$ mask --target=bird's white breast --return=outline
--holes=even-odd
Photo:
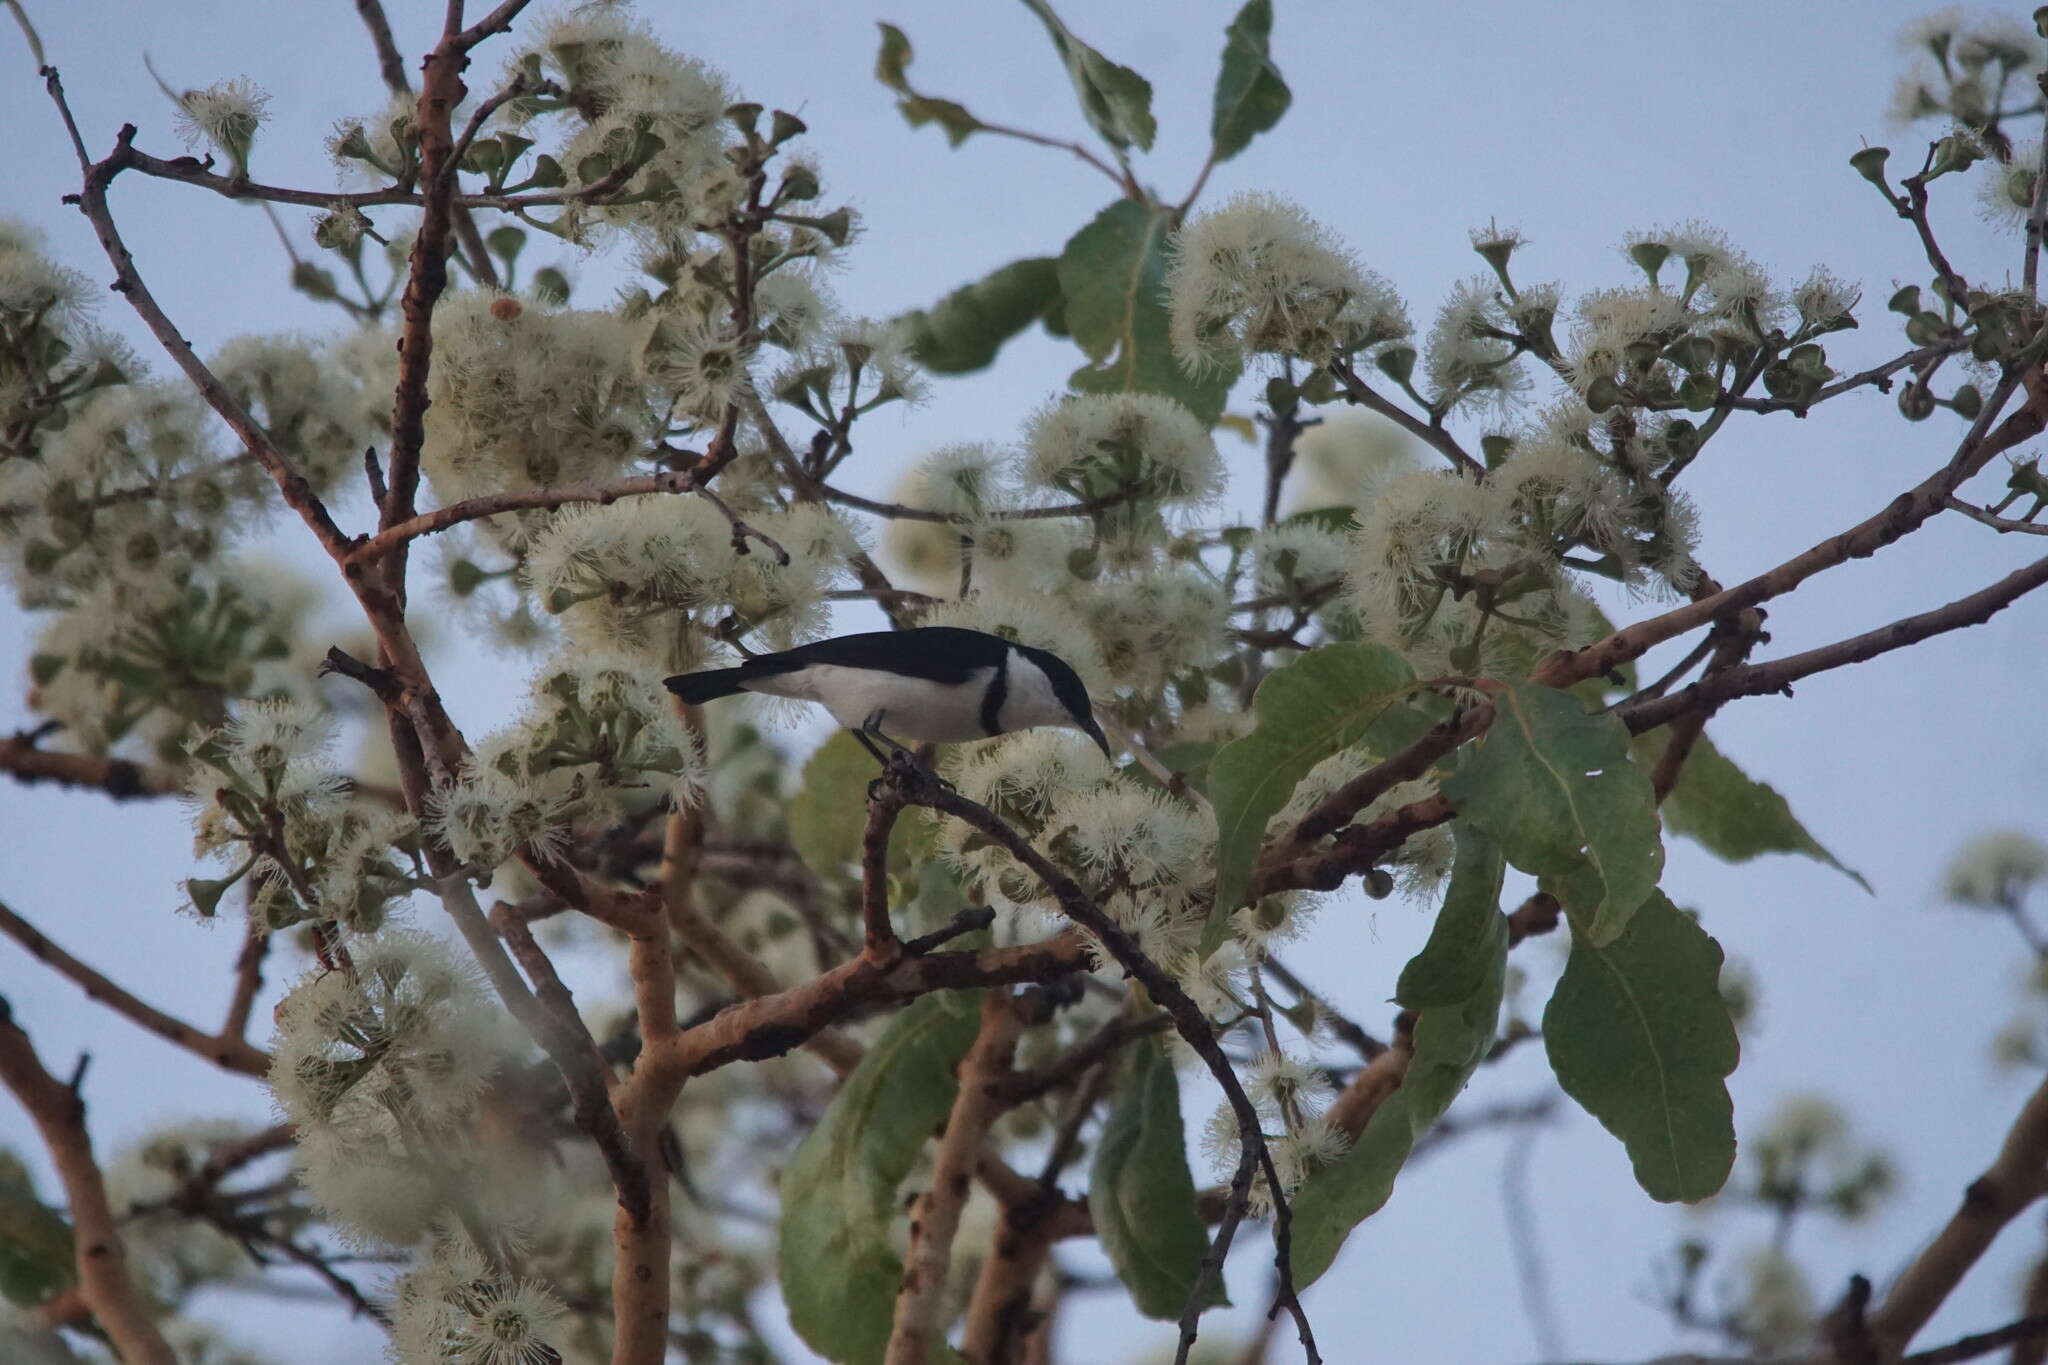
[[[745,685],[752,692],[822,703],[840,725],[857,730],[875,712],[882,711],[881,731],[898,740],[946,743],[986,737],[981,721],[981,706],[993,668],[973,669],[966,683],[944,684],[883,671],[827,664],[813,664],[791,672],[756,679]]]
[[[1042,669],[1029,658],[1013,648],[1008,652],[1005,695],[998,716],[998,729],[1004,733],[1044,725],[1067,725],[1073,721],[1054,691],[1051,681]]]

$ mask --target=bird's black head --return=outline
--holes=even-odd
[[[1106,758],[1115,759],[1110,744],[1093,715],[1092,705],[1084,685],[1079,677],[1067,663],[1051,652],[1018,644],[1018,649],[1043,671],[1050,683],[1056,697],[1071,719],[1072,723],[1100,747]]]

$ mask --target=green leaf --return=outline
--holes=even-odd
[[[1719,858],[1731,862],[1746,862],[1766,853],[1783,852],[1801,854],[1842,872],[1869,893],[1873,890],[1865,877],[1841,864],[1793,815],[1785,797],[1769,785],[1750,778],[1704,736],[1697,740],[1662,808],[1663,822],[1672,833],[1691,838]],[[1635,737],[1634,747],[1639,763],[1651,767],[1663,744],[1653,732]]]
[[[935,373],[958,374],[980,369],[991,363],[1003,345],[1048,310],[1059,297],[1058,263],[1054,258],[1027,258],[1007,264],[984,278],[949,293],[929,310],[912,311],[897,320],[907,328],[913,355],[927,369]]]
[[[1196,1188],[1187,1162],[1177,1077],[1166,1049],[1155,1040],[1144,1040],[1132,1048],[1123,1091],[1101,1134],[1092,1168],[1088,1198],[1093,1221],[1104,1250],[1141,1313],[1156,1319],[1177,1319],[1186,1306],[1208,1248],[1208,1235],[1198,1212]],[[1220,1278],[1213,1282],[1205,1308],[1227,1303]]]
[[[951,145],[956,147],[984,125],[964,107],[954,102],[922,95],[908,83],[906,71],[915,53],[906,35],[894,25],[880,22],[881,44],[876,59],[875,74],[877,79],[903,97],[898,103],[899,110],[913,129],[935,121],[945,130]]]
[[[1464,814],[1496,835],[1514,866],[1543,878],[1564,903],[1578,933],[1601,945],[1615,940],[1656,885],[1663,859],[1656,805],[1649,778],[1630,761],[1627,728],[1613,715],[1587,713],[1580,701],[1567,693],[1530,684],[1507,684],[1493,695],[1497,718],[1477,750],[1443,786],[1444,795]]]
[[[1226,31],[1226,42],[1215,92],[1212,122],[1212,159],[1217,162],[1228,160],[1243,150],[1253,137],[1274,127],[1291,104],[1291,92],[1269,54],[1269,40],[1273,17],[1271,0],[1248,0]]]
[[[1404,966],[1397,980],[1395,999],[1402,1007],[1416,1010],[1455,1005],[1478,994],[1493,964],[1493,938],[1501,912],[1499,903],[1501,852],[1491,838],[1467,820],[1453,824],[1460,867],[1467,868],[1469,875],[1454,875],[1430,935],[1422,950]]]
[[[1383,1101],[1352,1148],[1336,1161],[1308,1176],[1293,1199],[1292,1268],[1296,1288],[1304,1288],[1328,1269],[1351,1230],[1386,1204],[1401,1169],[1417,1141],[1454,1100],[1493,1044],[1504,987],[1508,941],[1507,920],[1497,909],[1505,871],[1501,850],[1481,831],[1462,820],[1453,828],[1459,845],[1444,915],[1460,906],[1459,923],[1464,923],[1463,908],[1492,906],[1490,914],[1472,916],[1464,952],[1482,968],[1470,996],[1428,1005],[1418,1016],[1414,1034],[1414,1052],[1400,1088]],[[1424,958],[1418,956],[1403,973],[1404,981]],[[1433,934],[1430,948],[1438,947],[1438,935]]]
[[[819,877],[842,879],[859,860],[866,823],[866,794],[869,783],[879,775],[878,764],[849,731],[838,731],[816,750],[804,767],[799,791],[790,801],[788,815],[790,842],[804,862]]]
[[[71,1286],[76,1280],[73,1231],[61,1212],[40,1202],[24,1165],[10,1152],[0,1148],[0,1296],[18,1307],[29,1308],[44,1303]]]
[[[1217,820],[1217,892],[1205,941],[1220,944],[1229,915],[1244,902],[1254,863],[1269,821],[1285,806],[1296,785],[1317,763],[1351,746],[1370,742],[1375,752],[1390,752],[1426,728],[1427,720],[1400,702],[1412,692],[1415,677],[1398,655],[1378,645],[1337,642],[1309,651],[1264,678],[1254,698],[1255,729],[1219,749],[1210,767],[1209,792]]]
[[[782,1175],[778,1254],[781,1283],[793,1328],[812,1349],[839,1365],[880,1365],[886,1350],[903,1269],[888,1236],[899,1207],[898,1188],[913,1169],[926,1142],[948,1114],[958,1088],[954,1070],[977,1036],[978,991],[921,997],[892,1021],[840,1088],[822,1118],[795,1151]]]
[[[1023,1],[1042,20],[1072,81],[1083,112],[1094,130],[1119,151],[1133,145],[1143,150],[1151,149],[1157,125],[1150,111],[1151,87],[1148,81],[1133,70],[1113,62],[1074,36],[1044,0]]]
[[[1172,351],[1164,296],[1165,246],[1173,217],[1171,209],[1121,200],[1106,209],[1068,241],[1057,264],[1064,325],[1093,363],[1076,371],[1068,381],[1076,391],[1098,393],[1138,392],[1161,394],[1183,403],[1203,424],[1213,426],[1221,415],[1236,369],[1187,374]]]
[[[1723,1079],[1737,1067],[1740,1043],[1718,986],[1723,950],[1693,919],[1656,892],[1639,909],[1622,935],[1603,946],[1574,931],[1570,958],[1546,1009],[1542,1029],[1551,1064],[1563,1089],[1625,1144],[1640,1186],[1658,1201],[1697,1201],[1719,1192],[1733,1164],[1736,1146],[1731,1101]]]

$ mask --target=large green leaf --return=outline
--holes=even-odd
[[[881,45],[878,51],[875,70],[876,78],[902,96],[897,106],[913,129],[928,123],[937,123],[944,129],[951,145],[956,147],[969,136],[986,125],[958,103],[921,94],[908,84],[906,72],[914,54],[907,36],[892,24],[880,23]]]
[[[1149,82],[1133,70],[1113,62],[1072,34],[1045,0],[1023,0],[1027,7],[1041,19],[1072,81],[1084,115],[1099,135],[1120,151],[1135,144],[1141,150],[1150,150],[1157,125],[1150,111],[1151,89]]]
[[[1695,920],[1656,892],[1635,913],[1621,937],[1600,946],[1574,930],[1571,955],[1544,1014],[1542,1036],[1561,1087],[1625,1144],[1641,1188],[1660,1201],[1697,1201],[1720,1191],[1736,1157],[1732,1105],[1724,1080],[1737,1066],[1740,1045],[1718,983],[1723,951]]]
[[[39,1201],[25,1166],[10,1152],[0,1148],[0,1296],[18,1307],[27,1308],[46,1302],[76,1282],[73,1231],[63,1214]]]
[[[1217,422],[1236,374],[1235,369],[1188,373],[1172,351],[1164,294],[1167,237],[1172,227],[1172,209],[1120,199],[1068,240],[1057,265],[1064,324],[1091,361],[1069,377],[1074,390],[1095,393],[1150,392],[1176,399],[1207,426]]]
[[[891,1022],[840,1088],[818,1123],[798,1147],[782,1175],[778,1249],[779,1278],[793,1328],[812,1349],[839,1365],[878,1365],[884,1358],[903,1267],[889,1241],[889,1228],[899,1208],[898,1189],[915,1165],[926,1141],[946,1118],[958,1090],[955,1069],[978,1033],[978,992],[922,997]]]
[[[1459,811],[1490,830],[1501,841],[1510,862],[1542,878],[1564,903],[1577,932],[1597,943],[1613,942],[1655,886],[1664,861],[1656,804],[1649,778],[1630,761],[1627,728],[1612,715],[1587,713],[1581,701],[1566,693],[1530,684],[1509,684],[1493,694],[1497,718],[1477,751],[1444,785],[1443,791]]]
[[[866,793],[869,783],[880,774],[876,761],[849,731],[834,732],[812,755],[804,767],[798,792],[790,801],[788,816],[791,844],[808,867],[820,877],[843,877],[859,859],[866,820]]]
[[[1731,862],[1745,862],[1767,853],[1782,852],[1804,855],[1842,872],[1868,891],[1872,889],[1864,876],[1844,866],[1812,836],[1791,810],[1785,797],[1769,785],[1752,779],[1703,735],[1697,740],[1662,808],[1663,823],[1672,833],[1691,838],[1719,858]],[[1654,731],[1635,737],[1634,751],[1643,766],[1652,767],[1665,741]]]
[[[1217,888],[1208,936],[1220,943],[1220,927],[1243,902],[1268,821],[1283,808],[1295,787],[1316,764],[1346,748],[1369,742],[1376,752],[1390,752],[1426,728],[1428,721],[1402,701],[1413,691],[1414,674],[1399,656],[1379,645],[1337,642],[1309,651],[1264,678],[1254,698],[1255,729],[1219,749],[1210,767],[1209,792],[1218,823]]]
[[[1422,950],[1407,962],[1397,979],[1395,999],[1403,1007],[1417,1011],[1458,1004],[1478,995],[1494,964],[1494,935],[1501,917],[1500,894],[1504,860],[1497,844],[1481,829],[1465,820],[1453,824],[1456,853],[1455,871],[1429,937]]]
[[[1255,135],[1271,129],[1288,110],[1292,94],[1270,56],[1269,41],[1273,17],[1271,0],[1248,0],[1226,31],[1226,42],[1215,92],[1212,120],[1212,160],[1220,162],[1239,154]]]
[[[956,374],[980,369],[991,363],[1003,345],[1051,307],[1059,298],[1057,260],[1048,257],[1017,260],[945,296],[929,310],[912,311],[899,320],[907,327],[912,353],[925,368],[935,373]]]
[[[1507,921],[1497,909],[1505,868],[1500,850],[1483,832],[1461,821],[1456,828],[1458,850],[1444,916],[1456,922],[1460,954],[1480,964],[1481,971],[1471,995],[1430,1004],[1419,1013],[1414,1031],[1414,1051],[1401,1086],[1379,1105],[1356,1143],[1343,1157],[1309,1176],[1293,1197],[1292,1264],[1296,1288],[1304,1288],[1328,1269],[1351,1230],[1382,1207],[1414,1145],[1457,1096],[1493,1044],[1504,987],[1508,940]],[[1442,945],[1444,917],[1424,954]],[[1492,907],[1485,915],[1463,913],[1471,907]]]
[[[1198,1210],[1195,1185],[1187,1161],[1177,1077],[1165,1046],[1147,1039],[1132,1047],[1122,1094],[1104,1126],[1093,1163],[1088,1198],[1094,1225],[1104,1250],[1141,1313],[1159,1319],[1177,1319],[1186,1307],[1208,1247],[1208,1237]],[[1205,1306],[1227,1303],[1219,1276]]]
[[[805,764],[798,792],[791,798],[788,811],[790,842],[800,857],[817,876],[837,880],[857,873],[867,821],[867,789],[880,772],[877,762],[849,731],[838,731],[819,747]],[[930,852],[930,821],[917,810],[902,812],[891,833],[889,868],[893,876],[907,874],[914,851]]]

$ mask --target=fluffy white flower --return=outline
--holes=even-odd
[[[1095,871],[1119,874],[1129,884],[1191,887],[1203,878],[1213,852],[1213,816],[1155,790],[1140,787],[1124,778],[1060,798],[1047,824],[1050,830],[1064,830],[1082,864]]]
[[[2032,205],[2041,157],[2041,142],[2037,139],[2017,144],[2009,161],[2001,162],[1995,158],[1986,158],[1976,173],[1981,217],[1987,222],[2010,231],[2022,230]]]
[[[270,1082],[281,1109],[303,1133],[323,1127],[341,1131],[385,1132],[393,1121],[419,1134],[465,1119],[487,1080],[510,1050],[500,1014],[485,997],[474,970],[441,941],[413,930],[390,929],[349,944],[353,971],[319,969],[299,982],[279,1006]]]
[[[1058,801],[1102,782],[1113,770],[1108,760],[1086,739],[1066,730],[1043,728],[1017,732],[972,748],[957,748],[949,773],[963,794],[983,804],[999,804],[1042,818]]]
[[[487,1265],[465,1238],[441,1236],[420,1265],[399,1278],[391,1348],[403,1365],[443,1365],[458,1361],[468,1365],[553,1365],[564,1357],[558,1347],[567,1310],[553,1292],[536,1280],[512,1279]]]
[[[752,349],[741,344],[724,321],[710,321],[680,328],[658,320],[642,348],[643,367],[650,383],[670,401],[670,415],[688,417],[705,426],[717,424],[728,407],[744,403],[754,388],[751,372]]]
[[[1035,482],[1053,485],[1083,500],[1096,500],[1118,495],[1167,504],[1200,504],[1221,491],[1222,464],[1213,439],[1192,414],[1172,399],[1150,394],[1076,395],[1048,404],[1033,417],[1027,436],[1025,475]]]
[[[1797,312],[1803,325],[1814,327],[1828,326],[1849,318],[1861,295],[1857,287],[1840,279],[1824,266],[1818,266],[1789,294],[1789,301]]]
[[[98,301],[84,275],[56,264],[47,257],[44,235],[37,229],[12,218],[0,217],[0,312],[27,315],[60,316],[80,314],[90,309]]]
[[[175,123],[187,147],[195,151],[209,143],[228,158],[234,174],[245,174],[254,137],[267,116],[268,95],[247,78],[237,76],[205,88],[187,91],[176,97],[180,112]]]
[[[1189,221],[1174,238],[1168,280],[1172,343],[1184,366],[1229,365],[1245,353],[1286,355],[1317,364],[1409,334],[1410,326],[1403,306],[1386,281],[1363,268],[1296,204],[1268,195],[1244,193]]]
[[[652,442],[657,414],[637,370],[634,325],[611,312],[525,308],[507,318],[491,311],[498,296],[476,289],[445,300],[436,313],[435,354],[422,464],[441,497],[451,501],[484,493],[546,486],[614,475]]]
[[[2017,904],[2034,884],[2048,877],[2048,844],[2020,831],[1999,831],[1974,839],[1957,852],[1945,873],[1944,890],[1949,899],[1962,904],[1994,908]]]
[[[1460,406],[1476,400],[1504,407],[1529,386],[1528,377],[1516,361],[1513,343],[1488,334],[1504,331],[1508,320],[1495,297],[1496,281],[1479,275],[1458,284],[1440,311],[1427,342],[1427,376],[1434,400]]]

